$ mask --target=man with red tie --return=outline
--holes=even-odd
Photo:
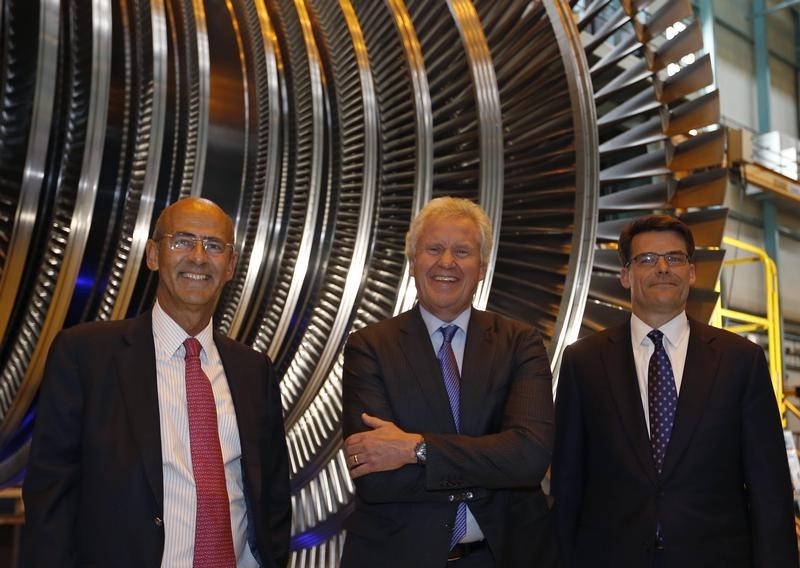
[[[492,238],[490,221],[478,205],[466,199],[444,197],[431,200],[415,218],[406,237],[406,254],[417,289],[418,304],[411,310],[353,333],[345,346],[343,373],[343,429],[347,462],[356,487],[355,509],[345,523],[347,534],[341,563],[343,568],[425,568],[554,567],[555,549],[548,506],[540,484],[550,462],[553,424],[552,377],[541,335],[529,325],[470,306],[477,287],[486,273]]]
[[[162,211],[146,250],[147,267],[158,273],[157,299],[152,311],[125,321],[85,323],[60,332],[52,344],[40,393],[28,469],[23,488],[26,516],[23,538],[23,566],[39,567],[93,566],[195,568],[285,566],[288,555],[291,516],[288,465],[279,392],[274,370],[266,356],[213,331],[212,316],[223,287],[232,278],[237,260],[232,219],[213,202],[194,197],[180,200]]]
[[[652,215],[633,220],[619,236],[620,284],[630,290],[632,314],[628,322],[582,339],[565,350],[560,368],[556,401],[556,437],[552,474],[558,537],[566,567],[651,568],[796,568],[798,564],[791,485],[779,414],[763,350],[742,337],[688,318],[685,309],[690,287],[695,282],[694,240],[688,225],[670,216]]]

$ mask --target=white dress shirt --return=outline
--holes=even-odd
[[[163,525],[165,533],[165,542],[162,564],[163,568],[191,568],[193,560],[196,502],[196,493],[191,461],[185,381],[185,350],[183,343],[189,335],[155,303],[152,316],[156,356],[164,495]],[[229,499],[234,550],[237,560],[237,568],[254,568],[258,565],[246,541],[247,528],[246,507],[243,493],[240,440],[234,407],[220,356],[213,340],[212,321],[196,337],[202,346],[201,365],[211,384],[216,404],[219,434]]]
[[[460,375],[461,373],[467,333],[471,311],[471,306],[458,315],[454,320],[447,322],[441,320],[419,305],[420,311],[430,337],[434,350],[437,354],[443,342],[443,335],[439,330],[442,326],[455,324],[459,327],[451,341],[451,345],[456,358]],[[467,504],[467,524],[465,536],[461,539],[460,543],[474,542],[483,540],[484,536],[476,520]]]
[[[653,329],[636,316],[632,314],[631,321],[631,339],[640,393],[647,426],[649,433],[648,372],[649,361],[654,351],[654,344],[647,335]],[[675,379],[676,391],[679,396],[685,362],[690,331],[688,320],[684,311],[658,329],[665,335],[662,341],[670,361]]]

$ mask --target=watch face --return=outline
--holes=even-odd
[[[418,463],[425,463],[426,459],[426,444],[424,441],[417,443],[414,449],[415,453]]]

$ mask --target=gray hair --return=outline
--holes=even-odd
[[[447,196],[433,199],[427,203],[411,223],[405,239],[405,253],[409,262],[413,262],[416,252],[417,242],[422,231],[428,221],[441,218],[454,218],[458,219],[465,218],[473,221],[479,230],[480,236],[480,256],[482,265],[487,263],[492,245],[492,231],[491,222],[487,215],[479,205],[468,199]]]

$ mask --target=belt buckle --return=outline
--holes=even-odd
[[[449,552],[447,562],[459,560],[465,557],[483,547],[485,540],[456,544]]]
[[[460,544],[456,544],[448,553],[447,562],[452,562],[461,559],[466,556],[465,549],[464,545]]]

